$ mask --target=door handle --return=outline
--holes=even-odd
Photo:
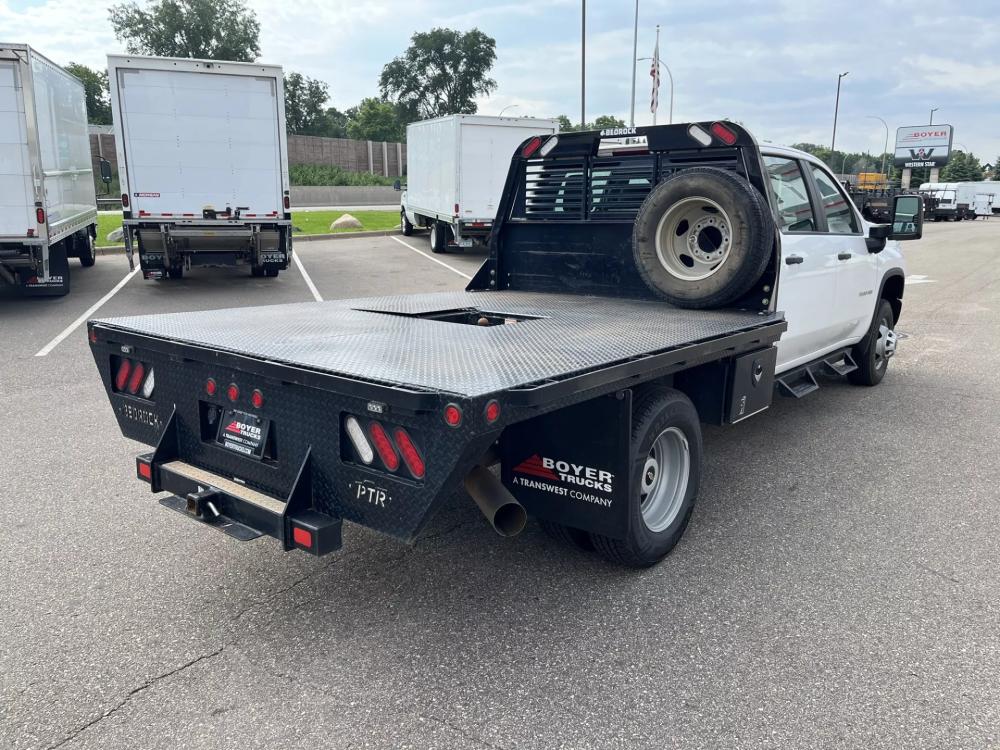
[[[852,257],[852,253],[848,252],[840,252],[842,253],[838,253],[838,260],[848,260]]]
[[[789,265],[799,264],[803,263],[804,259],[802,256],[794,255],[790,255],[785,258],[785,263]]]

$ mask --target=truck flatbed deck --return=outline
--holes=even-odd
[[[551,386],[572,378],[691,347],[720,342],[731,348],[732,336],[784,324],[781,314],[744,311],[687,311],[656,302],[575,295],[515,292],[462,292],[380,297],[97,320],[99,327],[263,361],[404,390],[473,398],[505,391]],[[484,317],[490,325],[475,324]]]

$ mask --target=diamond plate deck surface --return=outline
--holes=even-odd
[[[751,329],[780,319],[779,315],[732,311],[687,311],[661,303],[582,296],[515,292],[457,292],[370,298],[105,319],[100,324],[136,333],[386,385],[445,392],[471,397],[584,372],[634,358]],[[541,318],[512,324],[484,327],[408,317],[416,314],[464,308]]]

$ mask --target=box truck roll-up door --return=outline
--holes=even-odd
[[[282,212],[282,166],[275,81],[269,77],[242,76],[201,72],[119,69],[118,78],[126,161],[133,215],[192,214],[200,218],[205,208],[223,212],[227,206],[260,216]]]
[[[10,60],[0,60],[0,237],[25,237],[28,230],[37,228],[35,214],[30,162],[28,150],[26,121],[17,62]]]

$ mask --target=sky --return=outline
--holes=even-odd
[[[727,118],[743,122],[759,139],[780,143],[810,142],[830,145],[838,73],[849,72],[842,85],[836,143],[839,149],[880,153],[887,134],[879,116],[889,125],[891,147],[896,127],[926,124],[934,107],[934,122],[954,125],[954,143],[992,164],[1000,154],[1000,16],[996,0],[947,0],[933,4],[899,0],[728,0],[639,0],[638,57],[651,56],[659,23],[661,58],[674,75],[674,122]],[[261,21],[261,60],[328,82],[333,106],[344,109],[375,93],[381,66],[404,51],[413,33],[440,26],[466,30],[477,27],[497,40],[496,91],[478,101],[481,114],[495,114],[510,104],[507,115],[580,118],[581,0],[480,1],[408,0],[296,0],[280,2],[248,0]],[[0,0],[0,41],[28,43],[57,62],[103,67],[105,53],[125,51],[108,23],[105,3],[82,0]],[[591,0],[587,4],[586,63],[586,119],[609,113],[629,122],[634,0]],[[637,63],[635,122],[651,124],[649,62]],[[662,77],[658,122],[667,122],[670,93],[667,76]]]

